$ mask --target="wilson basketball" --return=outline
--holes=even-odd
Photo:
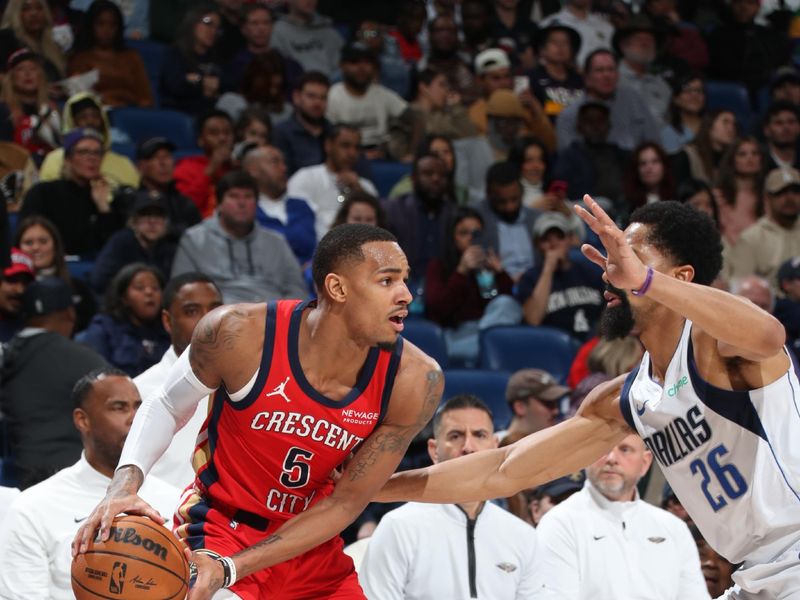
[[[72,564],[71,573],[72,587],[77,600],[113,599],[128,600],[183,600],[188,590],[189,567],[180,542],[168,529],[147,518],[139,516],[120,516],[113,520],[109,539],[105,542],[92,542],[85,553],[77,555]]]

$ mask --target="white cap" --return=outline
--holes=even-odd
[[[507,54],[504,50],[497,48],[493,48],[482,51],[475,57],[475,68],[476,74],[480,75],[503,68],[510,68],[511,64]]]

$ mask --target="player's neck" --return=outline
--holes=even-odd
[[[657,314],[649,315],[647,319],[647,325],[643,326],[640,336],[640,340],[650,356],[652,375],[662,381],[679,343],[685,321],[684,317],[679,314],[665,308],[657,310]]]

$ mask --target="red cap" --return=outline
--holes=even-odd
[[[3,276],[7,279],[14,276],[23,275],[27,275],[34,279],[35,275],[35,272],[32,258],[27,254],[16,248],[11,248],[11,264],[3,270]]]

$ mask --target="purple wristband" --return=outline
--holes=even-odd
[[[641,287],[637,290],[632,290],[631,293],[635,296],[642,296],[646,294],[652,282],[654,274],[654,270],[652,267],[648,266],[645,280]]]

